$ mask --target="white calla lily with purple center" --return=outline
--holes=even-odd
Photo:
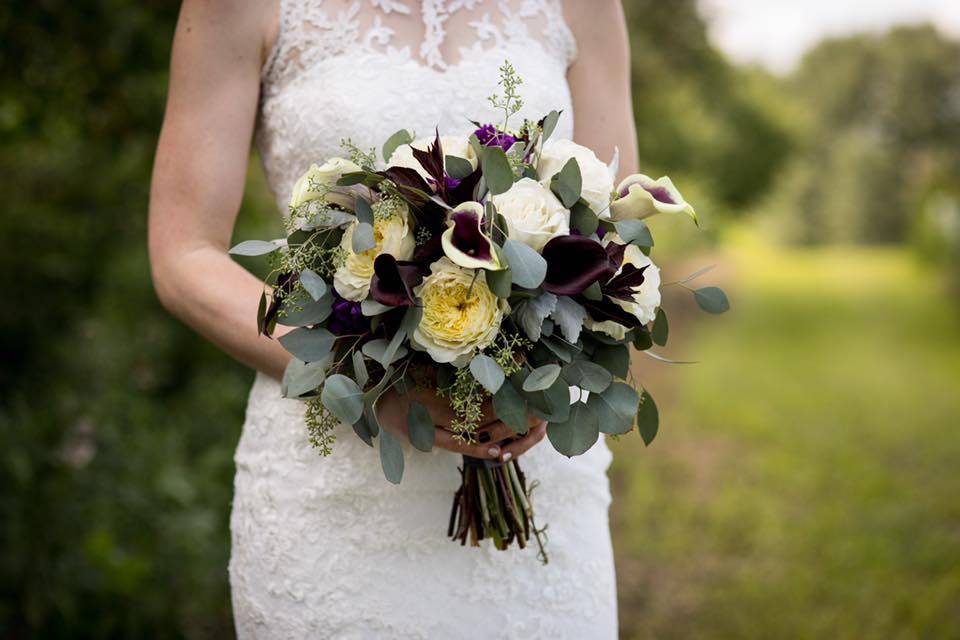
[[[441,243],[444,254],[456,265],[466,268],[480,268],[490,270],[498,270],[502,268],[492,241],[482,230],[483,207],[480,203],[471,201],[460,204],[451,211],[448,227],[441,237]]]
[[[694,208],[686,202],[669,177],[665,176],[655,180],[643,174],[634,174],[624,179],[617,188],[617,197],[611,204],[612,219],[616,221],[631,219],[643,219],[659,213],[666,213],[670,214],[685,213],[699,224]]]

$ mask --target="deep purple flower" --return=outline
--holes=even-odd
[[[486,124],[477,129],[474,133],[481,145],[488,147],[498,146],[504,150],[505,152],[509,150],[516,141],[515,137],[509,134],[499,131],[493,124]]]
[[[360,303],[344,299],[333,290],[334,300],[331,315],[327,324],[327,329],[336,335],[349,335],[362,334],[368,332],[370,328],[370,319],[362,314]]]

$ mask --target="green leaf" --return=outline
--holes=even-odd
[[[541,137],[541,143],[546,142],[552,134],[558,122],[560,115],[560,111],[552,110],[545,116],[543,126]]]
[[[694,291],[694,297],[699,307],[706,312],[713,314],[721,314],[729,310],[730,306],[726,295],[720,288],[711,286],[698,289]]]
[[[356,253],[362,253],[368,250],[373,249],[376,245],[373,225],[369,223],[361,222],[353,229],[352,236],[352,250]]]
[[[599,365],[604,367],[615,376],[621,378],[626,378],[629,372],[630,357],[629,348],[625,345],[609,345],[601,344],[596,347],[592,356],[592,360]]]
[[[323,278],[313,271],[309,269],[304,269],[300,274],[299,278],[304,288],[314,301],[319,301],[326,293],[328,289],[327,285]]]
[[[362,348],[363,354],[375,361],[386,367],[406,355],[408,351],[407,348],[398,343],[395,343],[397,336],[401,336],[401,343],[404,336],[402,332],[398,331],[390,341],[383,339],[378,339],[370,341],[364,344]]]
[[[361,302],[361,313],[363,316],[370,317],[376,316],[382,314],[395,308],[390,306],[384,305],[376,301],[371,298],[367,298]]]
[[[624,242],[636,244],[641,247],[651,247],[655,245],[652,236],[646,223],[641,220],[624,220],[615,223],[616,232],[620,235]]]
[[[400,484],[404,470],[404,459],[402,450],[399,440],[391,433],[385,429],[381,429],[379,437],[379,450],[381,463],[384,475],[388,481],[394,484]]]
[[[579,387],[593,393],[600,393],[606,390],[613,381],[613,375],[602,366],[593,362],[584,360],[577,360],[563,367],[563,378],[571,385]]]
[[[653,342],[651,334],[649,330],[647,330],[645,326],[639,326],[636,330],[633,341],[633,346],[640,351],[645,351],[649,349],[653,346]]]
[[[362,415],[364,406],[363,399],[363,393],[355,381],[341,374],[336,374],[326,379],[321,394],[321,400],[324,406],[335,416],[343,422],[350,424],[355,423]]]
[[[372,225],[374,222],[374,214],[371,205],[364,199],[358,196],[355,201],[355,214],[358,221]]]
[[[508,239],[503,246],[503,250],[509,262],[512,273],[512,281],[520,287],[531,289],[537,288],[544,280],[547,269],[547,264],[544,258],[533,249],[524,243]]]
[[[566,421],[562,422],[550,422],[547,429],[548,438],[556,450],[565,456],[570,457],[583,454],[595,444],[599,437],[599,423],[597,414],[589,404],[578,401],[571,406],[570,413]]]
[[[558,338],[550,336],[542,336],[539,343],[542,344],[559,359],[566,363],[571,362],[578,351],[577,348]]]
[[[517,433],[524,433],[528,430],[527,405],[524,399],[512,384],[503,384],[493,396],[493,408],[496,414],[503,422]]]
[[[412,445],[418,449],[425,452],[431,451],[435,441],[436,431],[435,425],[426,407],[420,403],[410,399],[407,422],[409,438]]]
[[[659,415],[657,407],[653,399],[645,389],[640,399],[639,407],[636,414],[638,429],[645,445],[649,446],[657,435],[659,424]]]
[[[422,318],[423,312],[422,307],[414,305],[409,307],[405,313],[401,322],[400,329],[405,335],[411,335],[418,327]]]
[[[570,227],[579,231],[582,235],[589,236],[596,232],[599,226],[599,220],[595,213],[582,200],[578,200],[570,209]]]
[[[278,340],[287,351],[300,360],[307,362],[314,362],[320,360],[329,354],[336,339],[335,335],[323,328],[298,328],[282,336]]]
[[[372,441],[374,434],[365,416],[361,416],[359,420],[352,425],[354,431],[361,440],[371,447],[373,446],[373,441]]]
[[[481,354],[474,357],[469,364],[470,371],[474,378],[491,394],[495,394],[504,382],[505,378],[504,372],[498,363],[492,358],[486,355]]]
[[[273,252],[279,249],[279,245],[273,242],[258,240],[248,240],[240,243],[229,250],[229,254],[243,256],[262,256]]]
[[[600,430],[611,435],[618,435],[628,432],[632,427],[639,400],[636,392],[630,385],[620,382],[613,382],[603,393],[589,395],[588,403],[595,411],[599,419]]]
[[[698,270],[682,279],[677,282],[677,284],[684,284],[693,280],[711,271],[716,268],[716,264],[710,265]]]
[[[445,155],[445,168],[448,175],[452,178],[460,180],[470,175],[474,170],[473,166],[468,160],[455,156]]]
[[[321,323],[331,314],[333,295],[324,295],[319,300],[313,301],[309,294],[301,291],[285,299],[281,306],[281,313],[278,314],[277,323],[281,325],[299,327]]]
[[[560,171],[551,178],[551,188],[565,207],[570,208],[579,200],[582,188],[582,177],[579,165],[575,158],[570,158],[564,165]]]
[[[529,392],[546,390],[557,380],[562,370],[559,364],[548,364],[537,368],[530,373],[524,381],[522,386],[523,390]]]
[[[545,392],[536,392],[542,394],[546,410],[536,407],[531,407],[531,411],[534,415],[550,422],[562,422],[566,421],[570,413],[571,402],[571,396],[569,387],[565,380],[559,378]]]
[[[413,142],[413,136],[405,129],[401,129],[390,136],[383,145],[382,150],[383,158],[385,162],[389,162],[390,158],[399,146]]]
[[[583,293],[584,297],[589,300],[595,301],[599,301],[603,299],[603,294],[600,286],[598,282],[593,282]]]
[[[659,346],[665,346],[667,342],[669,333],[669,329],[667,317],[665,312],[661,307],[657,311],[651,335],[653,343]]]
[[[493,195],[503,193],[510,189],[514,181],[513,173],[505,152],[499,147],[482,147],[480,157],[483,176],[488,188]]]
[[[496,271],[487,271],[485,275],[487,285],[491,292],[501,298],[510,298],[512,287],[512,271],[509,267]]]
[[[266,316],[267,304],[267,297],[265,292],[261,290],[258,306],[257,315],[257,321],[258,335],[264,333],[264,320]]]
[[[369,374],[365,362],[364,357],[361,351],[354,351],[352,355],[352,362],[356,381],[361,388],[365,387],[369,379]]]
[[[307,363],[294,358],[288,364],[285,370],[281,384],[281,392],[283,397],[290,398],[296,398],[314,390],[324,382],[327,367],[330,363],[326,360],[318,362]]]

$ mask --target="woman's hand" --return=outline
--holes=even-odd
[[[497,418],[488,399],[484,404],[481,426],[478,430],[478,443],[465,443],[457,440],[448,428],[455,416],[448,403],[431,390],[416,389],[408,395],[402,395],[393,390],[388,391],[377,403],[377,412],[381,425],[394,433],[407,438],[407,417],[410,399],[416,400],[428,410],[436,428],[435,445],[446,450],[481,459],[497,459],[504,462],[520,456],[542,440],[546,433],[546,422],[532,415],[528,415],[529,428],[526,434],[518,435],[508,426]]]

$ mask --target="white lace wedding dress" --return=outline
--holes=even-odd
[[[377,451],[359,440],[348,426],[339,428],[332,456],[322,459],[308,443],[299,402],[281,399],[278,383],[259,374],[253,387],[237,453],[230,575],[237,634],[242,638],[613,638],[617,635],[616,588],[608,523],[610,451],[602,441],[582,457],[565,459],[545,441],[520,459],[529,480],[541,483],[532,495],[538,523],[547,525],[549,565],[541,566],[535,549],[497,551],[486,542],[482,548],[462,547],[445,536],[453,492],[458,487],[460,457],[438,449],[428,455],[406,447],[406,472],[399,487],[383,479]],[[362,148],[379,147],[396,129],[413,129],[418,137],[434,133],[468,135],[474,127],[467,120],[500,121],[486,99],[496,88],[499,66],[508,58],[522,77],[523,117],[536,118],[554,108],[564,110],[556,136],[572,137],[573,113],[564,73],[575,55],[575,43],[557,0],[282,0],[279,38],[263,70],[257,146],[281,211],[296,178],[309,164],[342,153],[339,140],[349,137]]]

